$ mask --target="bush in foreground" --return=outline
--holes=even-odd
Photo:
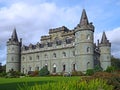
[[[39,70],[39,74],[40,76],[44,76],[49,75],[49,72],[47,66],[43,66],[45,67],[41,68],[40,72]]]
[[[103,79],[106,80],[108,85],[112,85],[113,86],[113,90],[120,90],[120,74],[115,73],[101,72],[97,72],[91,76],[87,77],[83,77],[82,79],[88,81],[99,78],[99,79]]]

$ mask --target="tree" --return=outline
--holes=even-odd
[[[40,76],[44,76],[49,75],[49,72],[47,66],[43,66],[45,67],[41,68],[40,72],[39,70],[39,74]]]
[[[120,70],[120,59],[118,58],[116,58],[112,56],[111,59],[111,66],[113,66],[118,70]]]

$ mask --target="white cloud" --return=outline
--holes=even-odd
[[[82,9],[76,6],[71,8],[69,7],[61,8],[55,5],[57,4],[53,3],[43,3],[35,5],[27,4],[28,3],[18,2],[20,3],[16,3],[10,4],[12,5],[8,7],[4,7],[0,8],[0,20],[2,23],[0,24],[1,32],[3,33],[0,33],[0,41],[1,45],[5,48],[6,46],[5,47],[6,42],[11,35],[14,27],[16,27],[18,34],[19,38],[23,38],[23,44],[28,44],[32,43],[36,44],[35,43],[39,42],[40,38],[41,34],[42,35],[48,34],[48,32],[50,28],[59,27],[63,25],[66,25],[71,28],[75,24],[78,19],[80,15],[80,14],[77,13],[79,9],[80,10]],[[4,57],[5,56],[6,52],[5,49],[1,49],[4,53]],[[1,56],[2,55],[0,58],[3,61],[4,58],[2,56],[3,56],[0,51]],[[69,25],[70,23],[70,27]]]

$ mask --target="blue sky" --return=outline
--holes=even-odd
[[[83,8],[86,9],[89,21],[94,23],[95,29],[95,41],[96,43],[97,39],[101,39],[101,35],[103,31],[105,31],[108,38],[112,44],[112,50],[111,48],[112,55],[113,55],[120,58],[120,34],[119,36],[120,30],[120,9],[119,11],[120,5],[120,1],[116,0],[0,0],[0,31],[1,29],[0,38],[0,60],[4,65],[6,62],[6,42],[10,37],[14,27],[16,27],[19,38],[23,38],[23,44],[28,45],[31,43],[35,44],[40,41],[40,37],[43,35],[47,35],[50,28],[54,28],[64,26],[62,25],[69,27],[67,28],[72,29],[79,23],[81,15]]]

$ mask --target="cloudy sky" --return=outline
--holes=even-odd
[[[108,38],[112,44],[112,55],[113,55],[120,58],[120,45],[119,47],[120,41],[120,9],[120,1],[118,0],[0,0],[0,48],[0,62],[3,64],[7,63],[6,62],[6,42],[10,37],[14,28],[15,27],[16,27],[19,38],[23,38],[23,44],[28,45],[31,43],[35,44],[40,41],[40,37],[43,35],[47,35],[50,28],[52,28],[59,27],[64,25],[70,29],[72,29],[79,23],[81,15],[83,8],[85,8],[89,19],[95,26],[95,43],[97,39],[101,39],[101,35],[103,31],[105,31]]]

